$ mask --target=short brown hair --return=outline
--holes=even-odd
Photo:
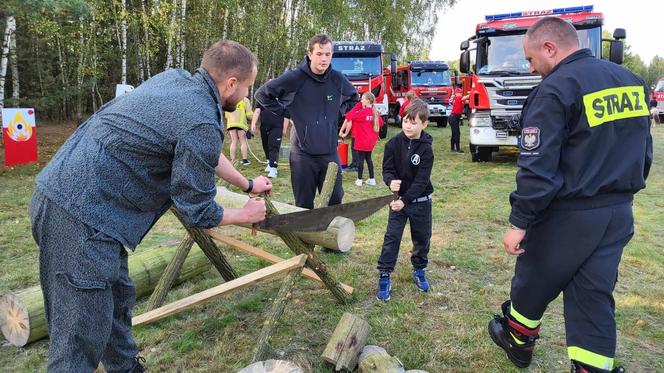
[[[309,40],[308,48],[309,52],[313,52],[314,47],[317,43],[320,46],[330,43],[330,44],[334,44],[332,40],[328,35],[324,34],[317,34]]]
[[[214,79],[219,81],[228,76],[235,76],[239,80],[243,80],[249,78],[252,71],[258,64],[257,59],[253,53],[243,45],[231,40],[219,40],[212,45],[204,54],[202,60],[201,65]]]
[[[533,24],[528,30],[526,34],[530,42],[536,41],[541,42],[545,38],[564,48],[578,48],[579,44],[577,32],[573,25],[563,19],[556,17],[544,17]]]
[[[429,113],[428,105],[424,101],[419,98],[413,98],[412,100],[405,109],[404,114],[404,118],[408,117],[409,119],[413,120],[418,117],[422,122],[428,121]]]

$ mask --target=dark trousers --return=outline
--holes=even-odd
[[[282,137],[283,127],[281,126],[273,126],[266,124],[261,123],[260,129],[262,146],[270,167],[277,167],[278,160]]]
[[[426,268],[428,261],[428,254],[430,246],[430,240],[432,232],[432,205],[431,200],[423,202],[406,204],[404,208],[400,211],[389,210],[388,226],[385,235],[382,249],[377,268],[381,272],[392,272],[396,264],[403,233],[407,220],[410,220],[411,237],[413,245],[411,257],[411,263],[415,270]]]
[[[335,185],[332,194],[330,198],[329,205],[335,205],[341,203],[344,193],[342,186],[342,176],[339,156],[336,152],[332,154],[320,156],[314,156],[291,150],[290,155],[291,183],[295,199],[296,206],[305,208],[312,209],[316,191],[320,192],[324,182],[329,161],[339,164]]]
[[[451,130],[451,151],[460,150],[460,127],[459,129],[460,121],[460,114],[451,114],[449,118],[449,122]]]
[[[351,148],[352,158],[351,163],[347,166],[350,168],[358,168],[359,158],[360,157],[359,152],[355,149],[354,145],[355,139],[351,137]]]
[[[358,175],[357,179],[362,179],[363,175],[364,163],[366,159],[366,161],[369,173],[369,178],[372,179],[374,178],[374,167],[372,159],[372,152],[370,151],[367,152],[363,151],[357,151],[358,155],[357,169]]]
[[[132,318],[131,310],[136,298],[135,286],[128,274],[127,252],[119,242],[77,220],[49,200],[39,191],[34,192],[30,209],[33,236],[40,249],[39,266],[49,337],[48,372],[93,372],[102,361],[107,372],[126,372],[133,368],[138,350],[131,334]]]
[[[617,278],[618,269],[623,249],[633,235],[633,220],[631,202],[606,207],[583,210],[548,210],[541,219],[528,229],[521,246],[525,251],[517,260],[511,290],[512,307],[520,314],[531,320],[540,320],[548,305],[562,292],[564,299],[564,313],[568,349],[575,347],[611,358],[615,355],[616,339],[616,326],[614,316],[614,299],[612,294]]]

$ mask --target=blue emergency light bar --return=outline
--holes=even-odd
[[[540,16],[572,13],[591,12],[593,11],[593,5],[588,5],[584,6],[580,6],[563,8],[550,9],[548,10],[534,11],[525,11],[512,13],[508,13],[492,15],[486,15],[485,18],[486,21],[494,21],[503,19],[520,18],[525,17]]]

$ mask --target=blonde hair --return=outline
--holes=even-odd
[[[415,95],[414,91],[410,90],[412,91],[408,91],[405,96],[407,98],[405,99],[412,100],[415,96]]]
[[[365,92],[362,96],[362,98],[367,99],[370,103],[372,109],[373,119],[373,128],[374,132],[379,132],[379,124],[378,113],[376,109],[374,104],[375,102],[375,96],[370,92]]]

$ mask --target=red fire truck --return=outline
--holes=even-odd
[[[623,41],[625,34],[625,29],[616,29],[613,35],[614,39],[602,40],[603,15],[593,11],[593,6],[575,7],[492,15],[485,16],[486,22],[477,25],[475,35],[461,43],[460,69],[462,73],[470,73],[472,81],[470,92],[469,138],[472,161],[491,161],[493,153],[503,146],[518,146],[521,132],[520,113],[526,97],[541,80],[540,76],[531,74],[523,53],[522,44],[525,32],[535,22],[543,16],[558,16],[570,22],[577,30],[581,48],[589,48],[597,58],[602,58],[602,41],[610,42],[610,60],[621,65],[623,58]],[[470,59],[471,51],[474,58],[472,73]],[[471,41],[475,46],[469,48]]]
[[[448,64],[442,61],[411,61],[406,65],[398,66],[396,73],[390,84],[391,88],[388,98],[392,117],[397,121],[399,110],[407,92],[412,90],[416,96],[422,99],[428,104],[430,115],[430,121],[436,122],[439,127],[446,127],[451,108],[449,100],[453,89],[452,85],[456,80],[456,71],[453,77],[450,71]]]
[[[384,123],[387,124],[388,114],[388,98],[386,82],[390,81],[390,77],[391,71],[396,71],[396,62],[397,58],[395,54],[389,52],[391,69],[383,68],[383,55],[387,54],[381,44],[371,41],[335,41],[334,46],[334,52],[332,62],[332,67],[345,75],[356,88],[360,95],[368,91],[372,92],[376,98],[375,105],[377,110],[383,118]],[[380,137],[385,139],[387,132],[387,125],[381,127]]]
[[[656,101],[656,106],[652,108],[653,119],[659,124],[664,123],[664,76],[658,80],[651,93],[651,101]]]

